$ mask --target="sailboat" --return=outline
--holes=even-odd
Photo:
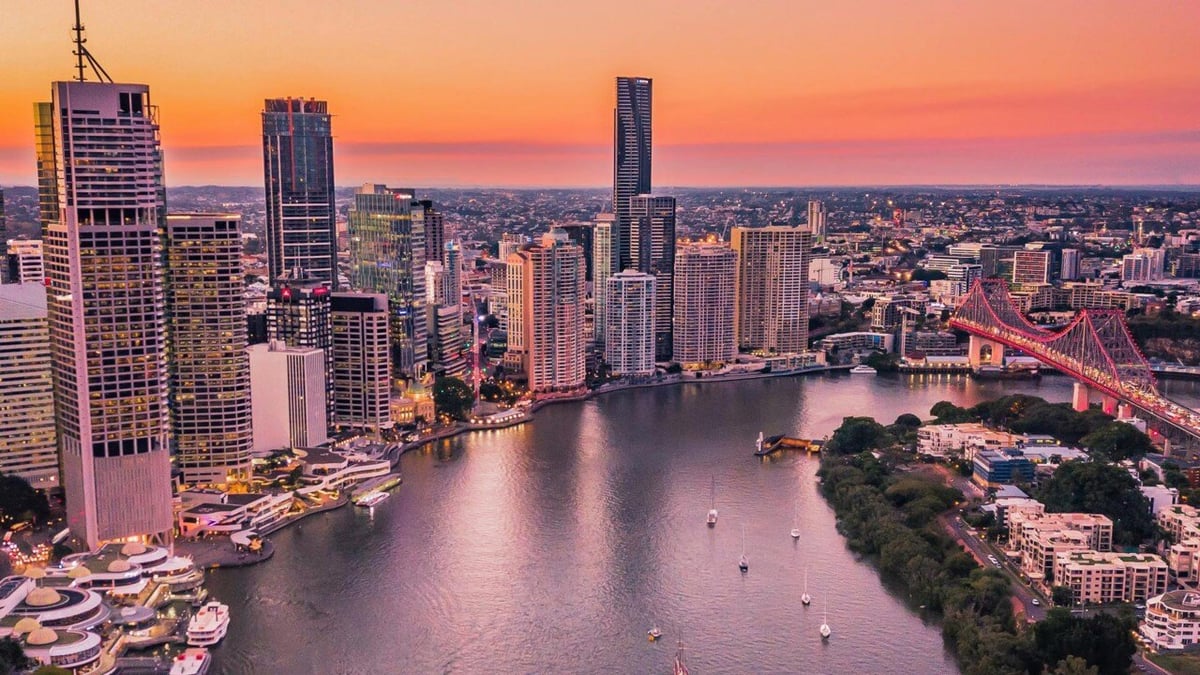
[[[790,532],[790,536],[797,541],[801,535],[801,530],[799,529],[798,514],[798,503],[794,512],[794,518],[793,527]]]
[[[819,628],[819,632],[823,640],[827,640],[831,636],[832,632],[827,620],[827,600],[826,598],[824,609],[822,623]]]
[[[748,559],[745,552],[745,537],[744,524],[742,530],[742,553],[738,565],[740,570],[744,573],[748,571]]]
[[[807,568],[805,569],[804,584],[804,589],[801,598],[802,605],[807,606],[811,603],[811,597],[807,590]]]
[[[709,527],[715,527],[718,516],[718,512],[715,506],[715,475],[712,479],[710,509],[707,515],[707,523]]]
[[[673,667],[673,675],[689,675],[689,671],[684,661],[683,652],[683,646],[681,641],[679,641]]]

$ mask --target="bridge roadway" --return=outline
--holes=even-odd
[[[959,316],[951,317],[950,326],[988,340],[994,341],[1019,350],[1060,371],[1081,381],[1100,392],[1132,405],[1149,418],[1152,427],[1166,426],[1179,433],[1163,433],[1174,442],[1185,441],[1185,445],[1194,447],[1200,444],[1200,413],[1167,399],[1152,388],[1140,387],[1129,382],[1117,381],[1108,371],[1081,363],[1047,347],[1042,341],[1030,337],[1007,326],[1000,330],[991,325],[985,325]]]

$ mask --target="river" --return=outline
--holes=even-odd
[[[668,673],[677,642],[682,640],[692,673],[956,673],[957,668],[943,646],[939,630],[882,583],[875,568],[848,550],[816,485],[817,459],[796,452],[761,461],[751,455],[758,432],[824,437],[847,415],[870,415],[887,424],[906,411],[924,416],[939,399],[967,405],[1008,393],[1030,393],[1055,401],[1069,401],[1071,385],[1067,378],[982,383],[959,376],[900,377],[830,374],[632,390],[542,409],[534,422],[510,429],[466,434],[403,457],[404,484],[373,512],[351,507],[309,518],[274,535],[275,557],[261,566],[210,572],[209,589],[231,607],[232,627],[214,655],[217,673]],[[1166,389],[1190,406],[1200,400],[1196,383],[1169,383]],[[713,530],[703,524],[713,481],[721,519]],[[816,632],[827,606],[833,638],[824,644]],[[658,643],[648,643],[645,632],[656,623],[665,634]],[[750,570],[741,575],[736,563],[744,545]],[[813,605],[800,605],[806,572]],[[804,535],[796,542],[788,535],[796,518]]]

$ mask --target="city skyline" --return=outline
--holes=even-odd
[[[379,8],[368,23],[331,7],[305,3],[295,13],[314,20],[280,24],[271,9],[223,2],[210,9],[162,8],[128,0],[84,9],[93,54],[121,79],[154,82],[163,113],[167,184],[256,184],[258,176],[257,113],[265,96],[322,97],[338,114],[338,181],[345,186],[372,180],[413,185],[602,186],[608,183],[611,77],[634,73],[659,80],[655,186],[1056,183],[1183,184],[1200,182],[1200,133],[1189,113],[1200,103],[1200,46],[1189,40],[1186,27],[1200,19],[1200,7],[1190,3],[1104,3],[1103,11],[1074,2],[967,7],[939,0],[894,7],[887,3],[809,8],[797,24],[790,3],[760,2],[752,8],[692,4],[683,15],[670,2],[638,6],[643,20],[618,27],[613,50],[572,49],[606,23],[590,19],[600,8],[569,8],[539,13],[475,2],[417,7],[420,19],[440,30],[406,32],[403,41],[383,41],[392,8]],[[0,38],[8,47],[12,76],[0,96],[0,183],[30,185],[35,179],[28,134],[29,106],[48,80],[70,77],[70,3],[26,3],[10,8]],[[382,89],[371,84],[400,65],[422,92],[422,106],[400,105],[409,88]],[[516,47],[510,36],[534,29],[544,40]],[[281,48],[290,40],[304,40],[304,52]],[[678,28],[665,34],[651,28],[664,22]]]

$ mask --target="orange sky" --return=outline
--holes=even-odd
[[[406,185],[607,185],[611,179],[612,77],[623,74],[654,77],[654,185],[767,185],[1036,182],[1065,183],[1200,183],[1200,2],[1076,0],[843,0],[606,0],[598,3],[555,0],[409,0],[405,2],[302,0],[83,0],[90,50],[116,80],[148,83],[160,110],[169,184],[261,184],[260,117],[262,98],[286,95],[325,98],[335,114],[336,181],[348,185],[370,180]],[[32,101],[48,98],[50,81],[71,77],[71,0],[3,1],[0,29],[0,184],[33,184]]]

